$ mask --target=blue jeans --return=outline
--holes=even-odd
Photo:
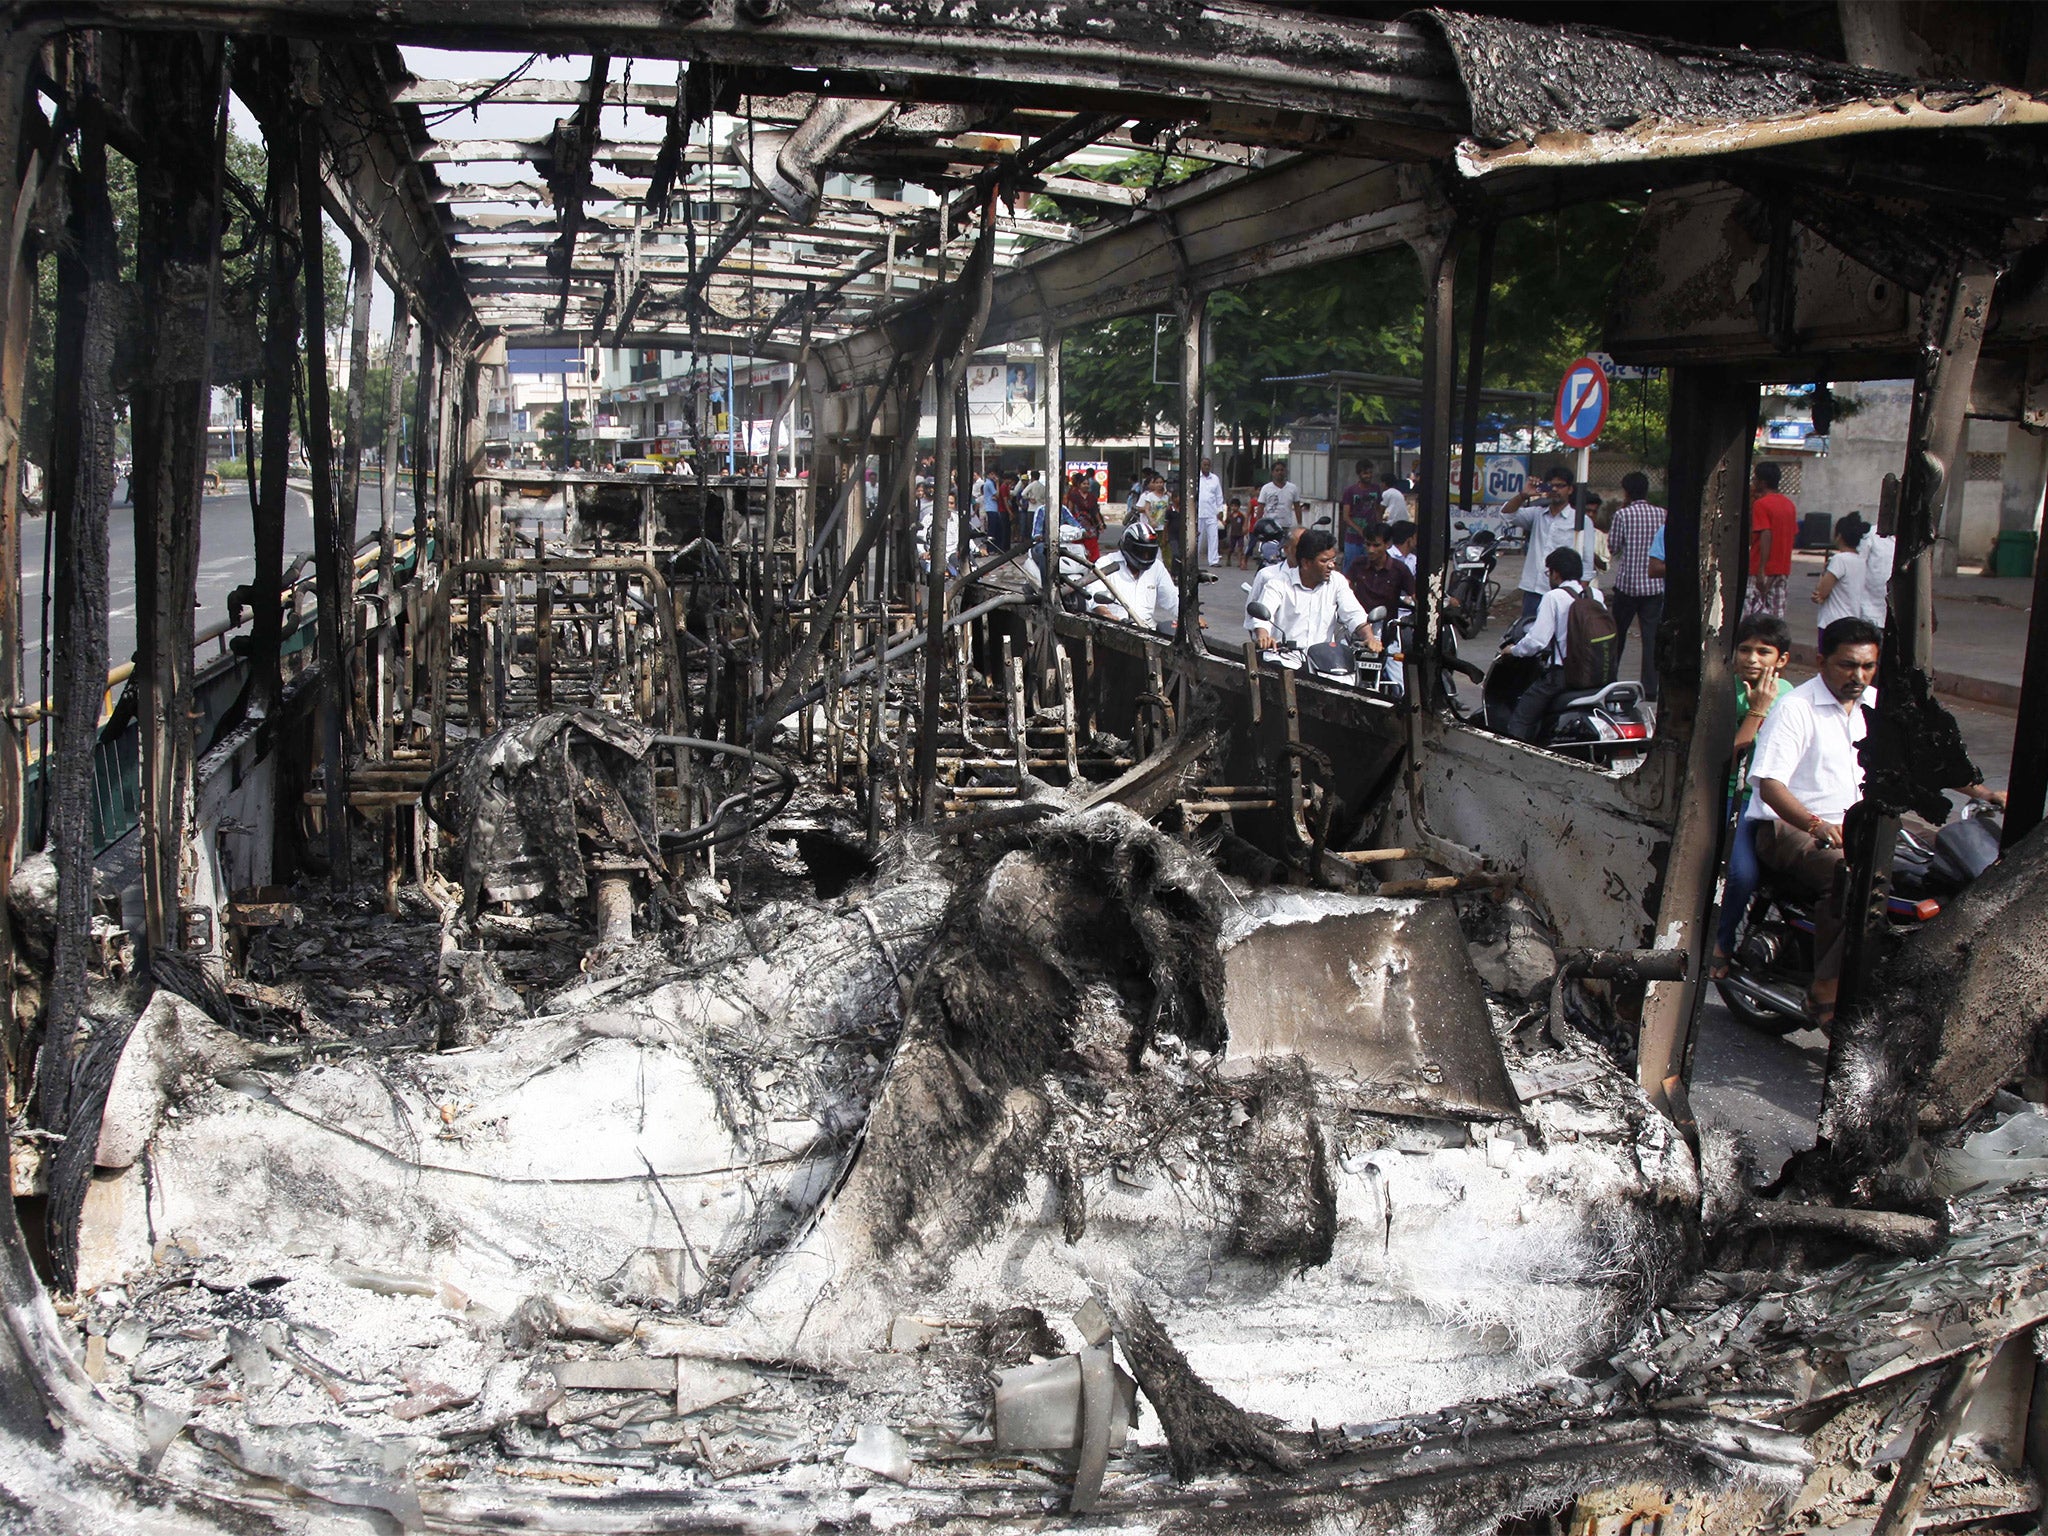
[[[1739,809],[1735,831],[1731,844],[1717,936],[1718,950],[1723,953],[1732,953],[1737,930],[1748,909],[1762,876],[1754,842],[1754,825],[1745,814],[1748,802],[1746,795]]]
[[[1522,605],[1521,610],[1521,618],[1526,620],[1534,617],[1540,606],[1542,598],[1545,594],[1523,590],[1521,594]]]

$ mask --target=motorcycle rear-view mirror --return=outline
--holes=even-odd
[[[1246,612],[1249,617],[1256,620],[1270,622],[1272,618],[1271,612],[1264,604],[1257,602],[1252,602],[1247,604]]]

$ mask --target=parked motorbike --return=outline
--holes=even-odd
[[[1491,607],[1500,594],[1499,584],[1492,577],[1498,558],[1498,538],[1491,530],[1481,529],[1468,535],[1453,553],[1447,594],[1446,613],[1462,636],[1469,639],[1485,628]],[[1465,532],[1467,525],[1460,521],[1454,524],[1454,531]]]
[[[1564,755],[1606,765],[1641,755],[1652,732],[1653,715],[1639,682],[1615,680],[1600,688],[1558,695],[1548,707],[1534,743]],[[1487,729],[1504,733],[1520,698],[1545,670],[1542,657],[1518,657],[1503,650],[1486,670],[1482,691],[1482,717]],[[1517,641],[1526,633],[1530,620],[1520,619],[1506,632],[1505,643]]]
[[[1715,979],[1718,991],[1732,1014],[1747,1027],[1779,1035],[1815,1025],[1805,1006],[1813,971],[1815,930],[1812,899],[1777,886],[1767,872],[1738,928],[1727,976]],[[1909,935],[1939,914],[1943,902],[1975,881],[1998,857],[2003,820],[1991,809],[1974,805],[1938,830],[1931,842],[1902,829],[1894,856],[1888,902],[1889,931],[1898,938]]]

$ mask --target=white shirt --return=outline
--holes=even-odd
[[[1546,662],[1548,666],[1561,667],[1565,662],[1569,611],[1577,595],[1587,591],[1604,606],[1604,598],[1599,590],[1579,581],[1569,581],[1547,590],[1527,631],[1510,649],[1513,655],[1528,657],[1547,651]]]
[[[1277,486],[1268,480],[1259,490],[1256,503],[1260,509],[1286,522],[1300,524],[1298,506],[1305,499],[1293,481]]]
[[[1404,493],[1396,487],[1389,487],[1381,493],[1380,498],[1385,521],[1390,522],[1406,518],[1408,508]]]
[[[1861,594],[1861,616],[1881,628],[1885,625],[1889,582],[1892,575],[1896,541],[1894,537],[1881,535],[1873,532],[1865,536],[1858,551],[1864,565],[1864,576]]]
[[[1405,564],[1412,576],[1418,574],[1418,555],[1414,553],[1401,553],[1394,550],[1393,557]]]
[[[1505,518],[1503,526],[1516,525],[1526,529],[1528,539],[1519,590],[1543,593],[1550,590],[1545,562],[1549,554],[1556,549],[1575,547],[1577,513],[1569,503],[1555,516],[1550,514],[1547,503],[1531,503]],[[1589,557],[1585,562],[1589,570],[1592,562]]]
[[[1249,619],[1250,626],[1261,632],[1277,632],[1280,637],[1304,649],[1330,641],[1341,625],[1342,636],[1348,638],[1367,622],[1367,614],[1343,576],[1333,574],[1312,590],[1301,583],[1299,569],[1282,565],[1268,568],[1270,579],[1262,586],[1255,582],[1253,595],[1272,615],[1271,621]]]
[[[1135,511],[1157,532],[1162,528],[1166,514],[1170,506],[1170,498],[1164,493],[1147,491],[1138,498]]]
[[[1817,620],[1819,628],[1824,631],[1830,624],[1841,618],[1862,615],[1864,604],[1865,564],[1859,554],[1835,551],[1828,556],[1825,569],[1836,577],[1835,585],[1820,606]]]
[[[1284,579],[1289,573],[1289,568],[1283,561],[1269,566],[1263,566],[1255,573],[1246,600],[1248,610],[1252,603],[1266,603],[1264,592],[1273,582]],[[1247,618],[1247,624],[1255,622]]]
[[[1810,813],[1835,823],[1862,797],[1863,769],[1855,748],[1868,732],[1862,707],[1846,709],[1826,687],[1824,676],[1817,675],[1781,697],[1765,719],[1757,735],[1749,782],[1753,789],[1766,779],[1779,780]],[[1780,820],[1759,792],[1751,796],[1747,816],[1752,821]],[[1875,704],[1875,690],[1866,690],[1862,703]]]
[[[1025,505],[1035,511],[1044,509],[1047,498],[1047,487],[1044,481],[1034,476],[1023,488],[1022,495]]]
[[[1213,473],[1204,473],[1198,479],[1198,517],[1213,519],[1220,517],[1225,507],[1224,489],[1220,477]]]
[[[1179,592],[1162,559],[1155,558],[1143,571],[1132,571],[1120,551],[1103,556],[1096,564],[1098,580],[1090,584],[1086,595],[1090,605],[1113,609],[1112,617],[1124,619],[1162,634],[1173,634],[1177,627]]]

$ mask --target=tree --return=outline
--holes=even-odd
[[[1243,443],[1252,463],[1264,458],[1275,431],[1306,412],[1328,411],[1329,388],[1267,381],[1343,370],[1415,378],[1421,367],[1423,282],[1418,262],[1407,251],[1385,251],[1278,275],[1209,296],[1214,355],[1205,380],[1215,399],[1218,424]],[[1630,246],[1641,205],[1603,201],[1505,222],[1497,233],[1484,385],[1549,391],[1571,359],[1599,345],[1609,295]],[[1144,432],[1149,417],[1178,412],[1179,386],[1152,384],[1152,318],[1143,315],[1114,320],[1065,338],[1061,388],[1068,432],[1084,440]],[[1618,387],[1607,441],[1655,462],[1664,456],[1668,385],[1654,380]],[[1341,402],[1343,424],[1386,422],[1414,411],[1413,403],[1347,389]],[[1470,318],[1476,247],[1461,252],[1456,310],[1461,372]],[[1147,168],[1134,159],[1104,170],[1098,179],[1141,180]]]
[[[264,195],[268,159],[262,143],[243,139],[230,131],[227,143],[225,193],[229,217],[222,238],[220,313],[259,313],[264,263]],[[47,461],[54,368],[55,260],[45,259],[37,263],[37,292],[24,394],[23,422],[27,457],[40,462]],[[128,283],[136,279],[138,202],[136,170],[132,161],[110,150],[107,157],[109,194],[113,206],[121,272]],[[323,225],[327,306],[331,332],[337,336],[346,317],[345,291],[347,266]]]

